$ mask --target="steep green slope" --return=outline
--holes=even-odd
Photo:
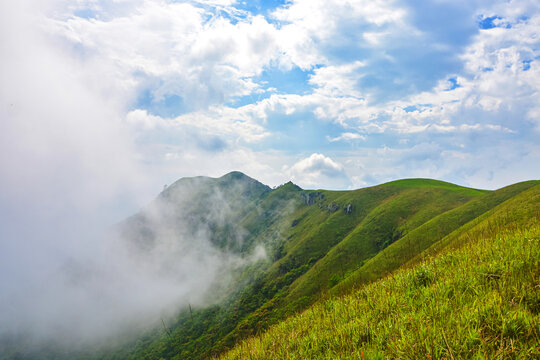
[[[334,294],[346,293],[358,285],[378,279],[406,263],[443,238],[470,221],[487,212],[503,202],[536,185],[539,181],[529,181],[512,185],[484,195],[477,197],[461,206],[438,215],[410,232],[372,258],[347,278],[330,291]]]
[[[331,286],[329,279],[342,278],[345,272],[357,268],[363,256],[373,256],[411,229],[418,226],[437,214],[465,203],[474,196],[484,195],[485,191],[475,191],[457,186],[451,186],[434,180],[412,179],[416,187],[387,184],[355,191],[310,191],[303,194],[305,204],[294,212],[290,230],[282,247],[276,262],[267,270],[266,274],[256,280],[251,290],[245,293],[245,299],[258,298],[257,306],[240,321],[237,327],[217,344],[216,351],[232,346],[240,339],[263,331],[269,326],[306,307],[318,299],[321,293]],[[406,185],[409,180],[402,180],[401,184]],[[343,259],[341,254],[346,254],[347,258]],[[370,251],[363,251],[366,246]]]
[[[366,261],[411,231],[435,216],[463,204],[468,201],[471,197],[453,189],[448,190],[444,188],[430,187],[413,188],[409,187],[382,202],[367,214],[350,233],[346,236],[321,259],[301,278],[292,286],[290,300],[312,295],[321,291],[325,291],[346,277],[348,273],[357,270]],[[384,187],[396,186],[392,184]]]
[[[434,256],[446,248],[456,248],[467,242],[472,238],[489,235],[490,236],[494,235],[493,231],[501,231],[505,229],[510,229],[521,226],[532,225],[540,219],[540,181],[531,181],[524,184],[533,186],[510,198],[499,205],[479,216],[432,245],[425,251],[413,258],[408,264],[412,264],[419,262],[422,257],[429,256]]]
[[[540,358],[540,339],[540,287],[540,184],[528,188],[503,202],[481,218],[456,229],[455,234],[446,238],[447,245],[437,251],[439,256],[427,258],[420,264],[400,271],[389,277],[364,286],[347,296],[320,302],[301,314],[283,321],[261,336],[246,340],[221,358],[226,359],[322,359],[333,358],[360,359],[407,358]],[[518,188],[527,187],[521,183]]]
[[[469,226],[475,218],[488,216],[504,202],[533,187],[537,182],[526,182],[495,191],[477,190],[431,179],[406,179],[352,191],[304,190],[290,182],[272,189],[239,172],[234,172],[217,179],[202,177],[181,179],[164,190],[153,203],[118,226],[128,244],[135,247],[140,257],[159,243],[160,239],[180,237],[194,241],[202,234],[221,250],[246,258],[256,249],[264,248],[267,255],[264,261],[248,262],[228,276],[233,280],[215,293],[221,300],[213,306],[180,308],[175,318],[157,319],[160,326],[122,347],[97,353],[77,354],[77,358],[100,359],[199,359],[214,356],[234,347],[240,340],[261,333],[273,325],[319,301],[335,294],[346,294],[365,283],[377,280],[407,263],[421,261],[427,248],[434,255],[450,244],[455,244],[463,225]]]
[[[121,351],[117,356],[125,358],[203,358],[234,346],[239,340],[262,331],[315,301],[337,280],[357,269],[365,259],[372,257],[392,243],[438,214],[459,206],[476,197],[482,197],[486,192],[428,179],[409,179],[353,191],[305,191],[290,182],[270,191],[259,186],[259,196],[243,198],[241,202],[235,200],[246,192],[234,190],[233,205],[229,221],[234,219],[235,229],[242,229],[245,235],[241,242],[226,240],[228,248],[246,250],[246,245],[231,248],[230,244],[264,244],[268,254],[268,261],[245,269],[239,274],[227,300],[211,308],[197,309],[192,313],[184,311],[172,322],[168,322],[169,333],[158,332],[142,341],[129,352]],[[198,214],[209,206],[204,204],[192,211]],[[216,226],[219,235],[229,235]],[[194,180],[179,180],[180,185]],[[197,183],[210,181],[205,179],[196,179]]]

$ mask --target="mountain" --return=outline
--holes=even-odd
[[[224,184],[235,189],[224,202],[243,205],[226,205],[236,209],[227,221],[234,221],[235,226],[245,234],[241,247],[230,246],[230,239],[215,242],[243,253],[262,243],[268,255],[267,261],[250,267],[238,276],[240,286],[230,292],[228,298],[220,304],[190,313],[183,311],[170,326],[170,334],[158,333],[139,341],[137,346],[125,352],[116,353],[131,359],[166,358],[204,358],[217,355],[233,347],[241,340],[263,332],[271,326],[308,307],[314,303],[335,295],[347,294],[363,284],[375,281],[413,260],[463,226],[487,213],[506,201],[537,185],[535,181],[516,184],[496,191],[477,190],[431,179],[406,179],[352,191],[304,190],[290,182],[271,190],[258,184],[247,198],[241,196],[246,193],[235,187],[237,179],[250,179],[235,172],[218,179],[201,178],[203,190],[194,194],[213,192],[207,189]],[[181,188],[194,181],[183,179],[171,186]],[[203,203],[193,213],[205,212],[209,204]],[[216,234],[231,234],[217,226]],[[103,358],[114,358],[113,354],[106,354]],[[255,184],[251,178],[248,183]]]
[[[124,237],[142,248],[151,247],[159,236],[158,232],[165,231],[176,236],[184,236],[196,238],[198,232],[203,231],[207,232],[211,242],[218,247],[232,249],[237,252],[245,251],[252,243],[242,241],[246,238],[250,240],[255,238],[245,236],[242,228],[238,226],[239,222],[255,209],[258,201],[272,189],[239,172],[232,172],[218,179],[203,177],[182,178],[164,189],[155,200],[140,212],[125,221],[117,227]]]
[[[124,242],[143,257],[162,242],[182,238],[194,242],[207,241],[216,249],[243,259],[242,265],[232,269],[231,280],[215,290],[215,300],[203,306],[178,304],[177,314],[133,341],[112,349],[79,353],[77,357],[91,359],[201,359],[226,354],[232,358],[242,358],[242,353],[248,352],[262,358],[268,344],[277,340],[289,346],[284,353],[269,352],[267,358],[284,358],[334,357],[338,353],[320,352],[302,352],[294,346],[295,330],[306,336],[331,336],[319,329],[305,332],[311,321],[315,327],[326,327],[330,316],[344,316],[333,307],[343,309],[356,300],[354,316],[369,321],[369,316],[388,322],[380,307],[396,305],[375,296],[385,296],[397,301],[410,284],[403,281],[394,285],[396,292],[381,289],[381,279],[408,271],[415,275],[399,275],[411,281],[423,281],[419,264],[430,258],[476,244],[484,239],[491,244],[497,230],[520,229],[527,230],[538,222],[540,181],[527,181],[493,191],[479,190],[430,179],[405,179],[351,191],[305,190],[290,182],[273,189],[239,172],[233,172],[218,178],[198,177],[181,179],[168,187],[149,205],[116,227]],[[347,354],[358,359],[358,345],[383,340],[387,330],[380,335],[359,333],[354,346],[334,344],[352,350]],[[378,305],[378,313],[365,307],[365,296]],[[270,332],[235,348],[245,339],[265,333],[270,328]],[[344,334],[336,331],[337,341],[345,342]],[[454,268],[448,267],[449,276],[456,276]],[[265,257],[253,257],[262,248]],[[377,356],[379,348],[373,347],[368,350]],[[515,232],[508,235],[512,239],[520,234]],[[442,271],[442,264],[436,268],[437,275]],[[462,262],[474,255],[463,255]],[[399,357],[394,352],[383,356]],[[307,315],[297,315],[308,308]]]
[[[433,358],[450,359],[487,358],[540,359],[539,339],[540,309],[539,275],[540,270],[540,184],[530,187],[531,183],[516,185],[487,195],[484,203],[478,198],[459,208],[450,211],[453,216],[441,214],[425,230],[441,225],[441,234],[452,219],[461,222],[487,204],[491,204],[502,197],[507,199],[459,227],[432,245],[413,260],[413,264],[368,285],[364,285],[344,296],[332,297],[318,303],[303,313],[290,317],[263,334],[242,342],[220,359],[328,359],[374,359],[403,358],[408,359]],[[350,279],[365,283],[369,277],[374,278],[382,271],[371,272],[386,259],[395,264],[393,256],[400,253],[395,249],[389,254],[379,253],[370,264],[370,269],[351,275]],[[418,240],[422,243],[414,248],[424,248],[428,244],[416,235],[410,241]],[[404,248],[398,241],[390,246]]]

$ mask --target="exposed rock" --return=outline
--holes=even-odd
[[[352,204],[349,203],[344,209],[347,214],[351,214],[352,212]]]
[[[312,205],[316,203],[318,199],[324,199],[324,194],[323,194],[320,192],[313,192],[307,193],[303,192],[302,195],[305,201],[306,205]]]
[[[339,209],[339,205],[336,204],[336,203],[332,203],[328,205],[327,208],[328,211],[333,212],[337,211]]]

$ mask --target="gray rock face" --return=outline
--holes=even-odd
[[[351,214],[352,212],[352,204],[349,203],[344,209],[347,214]]]
[[[339,205],[336,204],[336,203],[332,203],[328,205],[327,208],[328,211],[333,212],[337,211],[339,209]]]
[[[303,192],[302,195],[305,201],[306,205],[312,205],[316,203],[318,199],[324,199],[324,194],[323,194],[320,192],[313,192],[307,193]]]

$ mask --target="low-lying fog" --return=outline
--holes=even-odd
[[[193,306],[213,301],[208,289],[227,278],[229,271],[248,260],[218,249],[210,243],[203,223],[198,232],[188,234],[164,229],[158,231],[157,242],[144,252],[138,252],[117,237],[110,227],[158,195],[155,183],[138,167],[129,137],[116,110],[122,107],[105,95],[91,90],[92,75],[80,69],[48,46],[50,39],[41,38],[27,7],[37,5],[24,2],[5,4],[0,4],[0,41],[2,60],[0,67],[0,252],[0,337],[19,336],[30,342],[56,340],[63,344],[92,343],[122,332],[152,325],[189,303]]]

